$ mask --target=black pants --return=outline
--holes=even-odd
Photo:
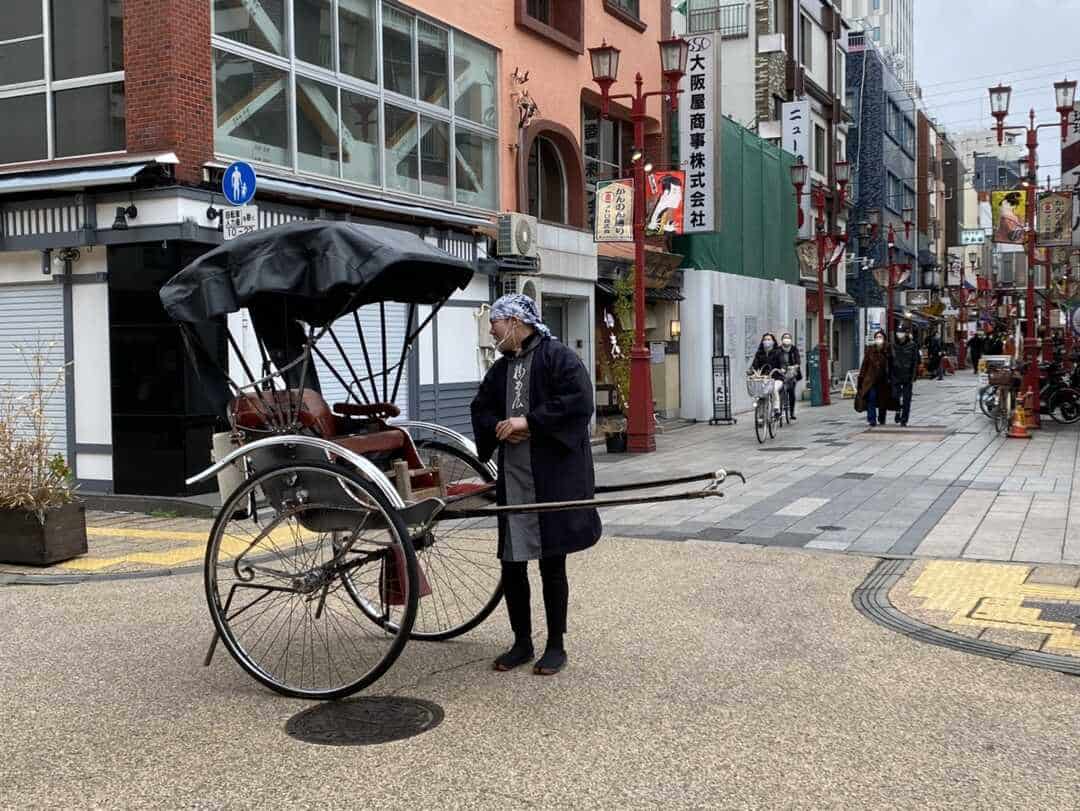
[[[785,382],[785,389],[782,395],[787,397],[789,408],[789,412],[793,417],[795,412],[796,394],[795,392],[796,384],[795,380],[790,382]]]
[[[911,382],[895,384],[895,392],[896,398],[899,403],[899,408],[896,415],[896,421],[906,425],[909,419],[912,395],[913,385]]]
[[[561,645],[562,636],[565,632],[568,601],[568,583],[566,573],[566,555],[544,557],[539,560],[549,642],[556,641]],[[530,587],[527,572],[527,561],[512,562],[502,561],[502,572],[504,594],[510,622],[516,640],[522,641],[531,639]]]

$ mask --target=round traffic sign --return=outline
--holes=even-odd
[[[225,198],[231,205],[236,206],[246,205],[253,197],[256,189],[256,177],[254,169],[248,164],[244,162],[234,162],[225,171],[222,181],[222,191]]]

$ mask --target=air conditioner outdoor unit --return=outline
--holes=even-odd
[[[500,295],[505,295],[513,293],[521,293],[530,297],[535,301],[538,309],[542,307],[542,288],[540,278],[536,276],[513,274],[508,274],[500,277]]]
[[[511,256],[532,257],[536,256],[537,248],[537,221],[535,217],[515,212],[507,212],[499,215],[497,222],[497,236],[496,251],[499,256]]]

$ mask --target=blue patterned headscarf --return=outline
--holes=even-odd
[[[543,324],[535,302],[528,296],[518,293],[512,293],[503,296],[496,300],[490,310],[490,320],[492,321],[514,317],[524,324],[532,326],[543,336],[551,336],[550,328]]]

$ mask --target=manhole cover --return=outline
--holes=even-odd
[[[340,746],[356,746],[388,743],[417,735],[434,728],[442,722],[445,713],[439,705],[419,699],[392,697],[367,697],[345,701],[324,703],[305,710],[292,717],[286,724],[286,732],[292,737],[307,743]]]
[[[850,479],[863,480],[871,478],[875,474],[864,472],[849,472],[837,477],[843,479]]]
[[[775,447],[768,447],[758,448],[762,452],[794,452],[807,450],[805,447],[792,447],[779,446]]]
[[[825,525],[819,526],[816,528],[823,531],[842,531],[846,530],[846,527],[834,525]]]

